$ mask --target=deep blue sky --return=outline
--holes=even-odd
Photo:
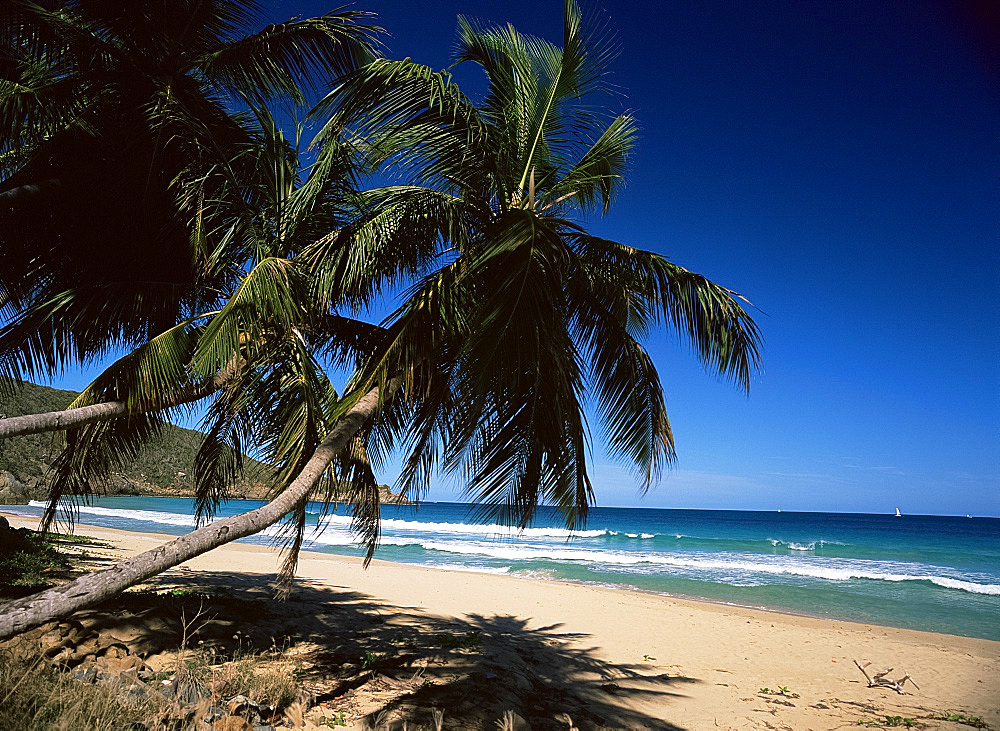
[[[605,3],[590,13],[610,25],[622,53],[609,71],[624,93],[609,104],[635,113],[643,126],[626,189],[608,216],[589,221],[594,233],[669,255],[671,259],[746,295],[764,313],[756,317],[765,337],[764,369],[748,397],[705,373],[684,346],[665,333],[648,344],[661,371],[680,461],[649,494],[641,498],[627,472],[596,454],[593,473],[599,504],[665,507],[809,510],[1000,515],[1000,215],[1000,58],[996,53],[998,15],[988,2],[831,2],[816,0]],[[375,11],[390,35],[388,55],[442,67],[450,64],[457,14],[514,24],[521,30],[560,42],[562,6],[557,0],[372,1],[354,6]],[[335,6],[316,2],[273,3],[275,19],[323,13]],[[455,78],[473,92],[479,87],[475,70],[458,68]],[[455,493],[442,485],[428,499],[450,499]]]

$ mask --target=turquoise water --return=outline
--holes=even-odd
[[[470,521],[468,504],[424,503],[418,506],[383,506],[382,542],[375,557],[386,560],[455,569],[594,583],[830,617],[1000,640],[1000,519],[935,516],[902,516],[853,514],[594,508],[587,529],[570,536],[552,511],[543,510],[533,526],[520,533]],[[170,498],[104,498],[80,509],[79,522],[138,531],[184,533],[194,525],[192,500]],[[329,515],[321,532],[310,533],[308,549],[348,555],[362,555],[352,538],[347,515]],[[256,501],[233,501],[224,506],[220,517],[255,508]],[[6,511],[40,516],[42,504],[2,507]],[[274,528],[247,541],[267,542],[278,530]],[[320,517],[317,505],[311,520]]]

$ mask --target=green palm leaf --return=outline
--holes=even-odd
[[[303,80],[310,83],[314,80],[325,82],[348,73],[372,60],[382,29],[362,22],[373,16],[369,13],[340,9],[318,17],[272,25],[259,32],[226,44],[195,59],[196,68],[206,81],[231,93],[261,97],[282,96],[302,101],[300,85]]]

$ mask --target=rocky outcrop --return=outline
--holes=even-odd
[[[21,504],[26,504],[31,500],[44,499],[44,490],[39,488],[37,481],[29,478],[22,482],[11,471],[0,471],[0,504],[14,505]]]

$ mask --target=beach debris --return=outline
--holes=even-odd
[[[919,687],[907,672],[896,680],[887,677],[888,673],[892,672],[894,668],[890,667],[883,671],[874,673],[871,676],[866,669],[871,665],[871,661],[862,666],[855,658],[854,663],[864,675],[868,683],[868,687],[887,687],[894,690],[900,694],[905,694],[904,685],[908,680],[919,691]]]
[[[284,722],[288,725],[294,728],[300,728],[305,725],[305,718],[306,706],[298,700],[287,707],[284,714]]]
[[[436,707],[432,707],[431,710],[432,719],[435,727],[435,731],[441,731],[443,723],[444,714],[444,710],[440,708]]]
[[[502,717],[495,722],[497,728],[501,731],[530,731],[531,727],[521,715],[512,710],[508,709],[504,713]]]

